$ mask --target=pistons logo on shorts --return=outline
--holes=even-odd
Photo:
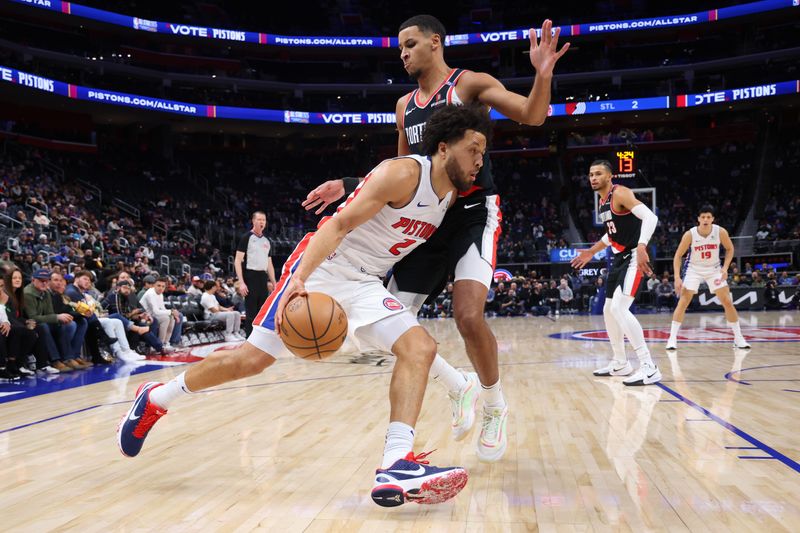
[[[722,280],[718,278],[719,279],[715,279],[714,282],[716,286],[720,286],[722,281]]]
[[[395,311],[403,309],[403,304],[393,298],[385,298],[383,301],[383,306],[392,311]]]

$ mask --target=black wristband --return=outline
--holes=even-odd
[[[345,194],[348,195],[352,193],[358,186],[360,182],[360,178],[354,177],[346,177],[342,178]]]

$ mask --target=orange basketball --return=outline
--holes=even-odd
[[[281,328],[281,339],[293,354],[300,358],[312,360],[320,360],[332,356],[342,345],[347,335],[348,325],[347,317],[341,305],[333,298],[323,293],[311,292],[305,297],[294,297],[286,306],[283,313]]]

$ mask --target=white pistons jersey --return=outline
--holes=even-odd
[[[350,232],[343,240],[331,258],[340,255],[363,272],[378,276],[384,276],[392,266],[432,236],[441,223],[451,201],[451,192],[441,202],[433,189],[431,181],[431,161],[426,157],[415,155],[404,156],[415,161],[420,165],[420,179],[415,195],[408,204],[400,208],[393,208],[387,204],[370,219]],[[354,192],[337,208],[337,213],[356,197],[369,179],[369,174]]]
[[[720,268],[720,226],[713,224],[710,234],[704,237],[699,234],[696,226],[690,229],[692,239],[690,247],[689,262],[690,266],[701,269]]]

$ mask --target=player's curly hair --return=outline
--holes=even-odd
[[[398,32],[410,27],[417,26],[424,35],[438,34],[443,44],[445,42],[446,32],[444,25],[434,16],[425,14],[421,14],[412,17],[403,22],[400,26]]]
[[[440,142],[450,143],[458,141],[463,138],[467,130],[472,130],[483,134],[487,140],[487,147],[490,143],[492,132],[492,122],[487,108],[480,104],[469,104],[461,106],[447,105],[434,112],[427,121],[423,135],[421,146],[422,153],[429,156],[436,153]]]

